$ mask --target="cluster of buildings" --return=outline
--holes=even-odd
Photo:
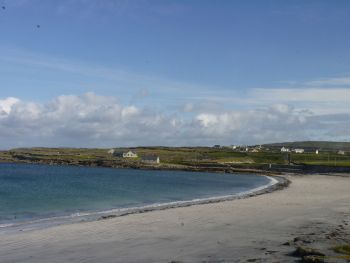
[[[289,152],[302,153],[306,152],[305,149],[299,148],[295,149],[291,149],[284,147],[282,147],[281,150],[281,152]],[[311,151],[309,148],[307,152],[311,153],[314,152],[315,154],[319,154],[320,150],[318,149],[312,149]],[[345,151],[341,150],[339,150],[338,149],[337,154],[341,155],[345,155]]]
[[[237,146],[239,145],[222,146],[218,145],[214,145],[213,148],[220,149],[230,149],[239,152],[259,152],[263,150],[263,147],[261,145],[253,146],[247,146],[243,145]]]
[[[300,148],[289,148],[284,146],[280,148],[275,147],[269,148],[264,147],[266,146],[257,145],[253,146],[235,145],[228,146],[214,145],[213,148],[220,149],[231,149],[238,152],[259,152],[263,151],[265,152],[272,151],[274,152],[279,151],[282,153],[289,153],[293,152],[298,154],[309,153],[313,153],[318,154],[320,153],[320,149],[314,147],[306,148],[308,149]],[[342,150],[340,150],[336,152],[340,155],[344,155],[347,153],[346,152]]]
[[[139,157],[137,153],[136,152],[131,150],[127,151],[117,151],[114,149],[112,149],[107,152],[110,154],[111,154],[116,157],[125,158],[137,158]],[[148,155],[140,157],[141,158],[141,162],[149,164],[158,164],[160,163],[160,159],[159,156],[153,155]]]
[[[291,149],[284,147],[282,147],[281,150],[281,152],[291,152],[300,153],[304,153],[305,151],[305,150],[301,148]],[[317,153],[318,155],[319,151],[317,148],[315,151],[316,155]]]

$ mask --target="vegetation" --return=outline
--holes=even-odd
[[[314,149],[318,149],[322,151],[335,151],[339,150],[350,151],[350,142],[339,142],[319,141],[302,141],[298,142],[288,142],[278,143],[268,144],[262,145],[269,148],[278,149],[279,149],[284,146],[285,147],[293,148]]]
[[[345,245],[340,245],[333,247],[333,251],[340,254],[349,255],[350,257],[350,244],[343,244]]]
[[[348,154],[341,155],[336,153],[337,152],[320,152],[319,154],[311,153],[306,153],[300,154],[292,153],[291,155],[291,159],[293,163],[300,164],[317,165],[338,166],[350,166],[350,155]]]
[[[148,155],[155,155],[160,157],[162,165],[184,165],[188,166],[205,165],[233,165],[237,167],[248,168],[258,168],[264,165],[266,166],[272,164],[278,165],[289,164],[337,166],[346,166],[350,167],[350,154],[345,152],[344,156],[336,152],[340,149],[350,149],[350,143],[314,142],[298,142],[296,143],[287,143],[264,145],[261,147],[249,147],[249,151],[242,149],[234,149],[227,147],[216,148],[212,147],[148,147],[126,148],[115,148],[116,151],[124,151],[133,150],[137,152],[139,158],[121,158],[107,152],[109,149],[66,148],[19,148],[6,151],[0,151],[0,162],[31,162],[42,163],[105,166],[115,167],[135,165],[139,164],[142,157]],[[292,148],[319,149],[319,154],[309,150],[304,153],[281,153],[280,149],[281,145]]]
[[[339,256],[333,258],[339,259],[343,259],[348,260],[347,263],[350,259],[350,244],[342,244],[344,245],[339,245],[332,248],[332,249],[335,253],[342,254]]]

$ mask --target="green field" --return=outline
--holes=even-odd
[[[330,152],[326,152],[324,153],[320,153],[317,155],[313,153],[296,154],[292,154],[292,160],[294,163],[301,164],[319,165],[338,166],[350,166],[350,154],[342,155],[335,153]]]
[[[243,166],[250,166],[266,164],[288,164],[289,159],[295,164],[321,165],[334,166],[350,166],[350,157],[349,153],[342,155],[338,154],[336,150],[343,149],[347,149],[349,143],[336,143],[324,142],[320,143],[314,142],[300,142],[302,143],[276,144],[272,144],[264,147],[258,152],[247,152],[239,151],[228,148],[196,147],[148,147],[126,148],[115,148],[116,151],[126,151],[130,149],[137,152],[139,158],[120,158],[108,153],[108,149],[74,148],[20,148],[7,151],[0,151],[0,162],[7,162],[17,161],[28,162],[51,163],[66,163],[76,165],[98,165],[115,166],[135,164],[139,163],[142,157],[148,155],[155,155],[159,156],[162,164],[167,165],[185,165],[208,164],[230,164]],[[280,146],[285,145],[290,148],[292,144],[296,147],[308,147],[321,149],[319,154],[317,154],[313,151],[301,154],[293,153],[286,154],[280,152]]]
[[[284,146],[284,147],[293,148],[314,149],[319,149],[320,151],[331,152],[335,152],[338,150],[343,150],[349,152],[350,150],[350,142],[340,142],[320,141],[302,141],[298,142],[289,142],[275,143],[262,145],[268,148],[275,149],[279,149]]]

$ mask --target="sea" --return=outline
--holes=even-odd
[[[250,174],[237,174],[152,170],[123,169],[92,167],[56,166],[33,164],[24,164],[2,163],[0,167],[0,230],[3,229],[23,227],[34,228],[39,226],[98,219],[112,215],[122,215],[135,212],[141,212],[180,205],[187,205],[208,200],[214,200],[218,197],[234,196],[264,188],[272,183],[272,179],[266,176]]]

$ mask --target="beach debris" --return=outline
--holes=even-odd
[[[303,246],[297,246],[295,251],[294,251],[292,255],[297,257],[314,256],[325,256],[325,254],[315,249]]]
[[[104,220],[114,218],[118,216],[114,215],[103,215],[105,216],[101,216],[101,217],[97,219],[100,220]]]
[[[330,233],[331,234],[326,235],[326,239],[333,239],[339,236],[341,234],[336,230],[335,230]]]
[[[272,250],[268,250],[264,253],[267,254],[273,254],[278,252],[279,251]]]
[[[310,244],[316,241],[310,237],[312,236],[309,235],[314,235],[316,234],[312,233],[305,236],[301,237],[300,236],[296,237],[293,239],[293,243],[299,243]]]
[[[319,256],[309,255],[310,256],[306,256],[302,257],[302,258],[301,262],[306,263],[324,263],[325,261],[323,256]]]
[[[349,244],[345,244],[336,246],[332,248],[334,252],[341,254],[348,255],[350,256],[350,242]]]
[[[313,243],[314,241],[312,238],[311,240],[309,236],[302,237],[298,236],[296,237],[291,241],[288,241],[281,244],[284,246],[290,246],[300,244],[302,243],[307,244]]]
[[[294,243],[296,243],[303,240],[302,239],[302,238],[298,236],[299,237],[295,237],[293,240]]]

